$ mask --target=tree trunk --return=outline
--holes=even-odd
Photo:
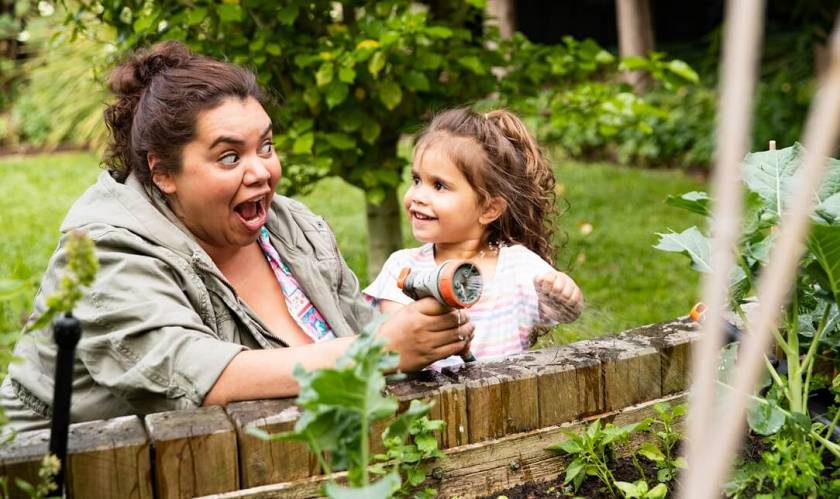
[[[639,56],[645,56],[654,49],[654,37],[650,4],[650,0],[616,0],[616,7],[619,42],[619,50],[622,57],[634,55]],[[630,71],[625,74],[626,81],[632,85],[637,93],[642,93],[648,88],[651,82],[651,76],[645,71]]]
[[[402,247],[400,212],[401,210],[396,187],[386,188],[384,200],[378,206],[367,201],[366,206],[368,237],[368,257],[367,272],[369,280],[373,280],[378,274],[387,258],[395,251]]]
[[[496,19],[500,32],[502,39],[510,39],[516,30],[516,10],[513,0],[488,0],[486,7],[486,12]]]

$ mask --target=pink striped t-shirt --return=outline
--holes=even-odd
[[[495,274],[491,280],[484,279],[481,299],[466,311],[475,326],[475,335],[471,345],[471,352],[480,360],[517,353],[528,349],[530,333],[535,326],[549,326],[555,324],[539,316],[538,297],[533,282],[535,277],[555,270],[539,256],[522,245],[500,247]],[[396,285],[401,268],[409,267],[414,271],[432,271],[435,267],[433,244],[427,243],[420,247],[400,250],[390,255],[378,277],[364,291],[365,296],[376,305],[377,300],[385,299],[404,304],[413,302]]]

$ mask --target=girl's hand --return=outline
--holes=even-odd
[[[566,323],[574,321],[581,314],[583,307],[583,298],[581,290],[569,276],[559,271],[555,271],[538,276],[534,280],[534,285],[538,295],[540,316],[544,319],[555,322]]]
[[[398,352],[400,356],[399,369],[403,371],[412,371],[419,370],[437,360],[462,352],[469,344],[473,337],[474,327],[465,311],[460,311],[460,318],[458,313],[440,304],[434,298],[424,298],[401,308],[391,315],[379,328],[377,334],[386,338],[386,348]]]

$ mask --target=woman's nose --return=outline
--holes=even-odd
[[[250,161],[245,173],[244,183],[248,185],[265,183],[271,178],[271,172],[268,167],[261,159],[257,158]]]

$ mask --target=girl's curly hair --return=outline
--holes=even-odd
[[[555,251],[552,239],[557,213],[554,175],[546,158],[522,121],[514,114],[505,110],[496,110],[482,115],[465,107],[445,111],[435,116],[418,140],[415,155],[422,155],[425,149],[433,144],[444,144],[449,157],[464,175],[479,197],[479,202],[486,202],[495,197],[501,197],[507,204],[507,208],[501,216],[487,227],[488,244],[522,244],[554,266]]]

